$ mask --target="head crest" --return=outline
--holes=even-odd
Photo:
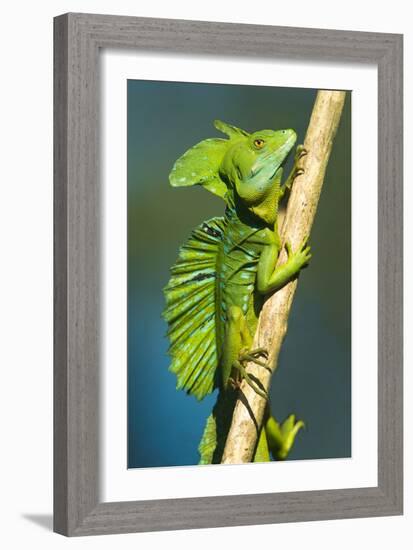
[[[209,191],[225,200],[227,190],[227,186],[221,179],[219,175],[219,169],[225,154],[231,142],[234,138],[244,137],[249,136],[247,132],[218,120],[213,122],[216,128],[227,135],[229,139],[212,138],[204,140],[187,150],[175,163],[169,176],[170,184],[174,187],[183,187],[197,185],[201,185]]]

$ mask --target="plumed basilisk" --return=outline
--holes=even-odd
[[[199,184],[225,201],[226,205],[225,215],[207,220],[194,229],[188,240],[180,249],[178,258],[171,270],[171,277],[164,290],[166,305],[163,315],[168,324],[169,352],[172,360],[170,370],[177,375],[177,389],[181,389],[201,400],[216,388],[220,389],[216,405],[208,419],[199,448],[201,464],[220,463],[240,383],[244,378],[263,398],[267,396],[257,379],[251,379],[246,370],[246,363],[252,361],[265,368],[268,355],[266,349],[251,349],[259,314],[266,296],[279,289],[298,274],[311,258],[310,249],[306,238],[295,252],[287,242],[288,261],[280,266],[276,266],[281,246],[277,223],[279,203],[290,189],[295,178],[301,172],[297,161],[306,152],[302,146],[297,147],[293,169],[283,186],[281,182],[284,164],[296,141],[296,133],[292,130],[262,130],[250,134],[245,131],[220,121],[215,121],[215,127],[227,135],[228,139],[213,138],[202,141],[185,152],[175,163],[169,177],[172,187],[184,187]],[[286,457],[303,422],[296,422],[293,414],[281,425],[271,416],[268,408],[253,461],[270,461],[269,449],[275,458],[282,459]]]

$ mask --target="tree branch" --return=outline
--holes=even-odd
[[[304,174],[297,177],[293,185],[281,233],[282,244],[287,240],[291,243],[293,250],[297,249],[305,236],[309,235],[315,215],[327,165],[336,131],[340,120],[345,98],[345,92],[337,91],[318,91],[304,143],[308,153],[302,160]],[[281,346],[287,330],[288,318],[297,284],[296,278],[271,296],[265,303],[260,315],[254,341],[253,348],[266,348],[269,352],[268,364],[271,368],[271,373],[265,369],[252,363],[248,364],[247,370],[268,392],[272,375],[276,369]],[[244,380],[240,389],[240,395],[235,406],[232,422],[221,463],[234,464],[251,462],[255,451],[258,433],[262,423],[266,400],[255,392]],[[283,246],[278,261],[279,266],[286,262],[287,255]]]

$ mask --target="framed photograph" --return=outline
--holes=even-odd
[[[80,14],[66,14],[55,18],[55,182],[54,529],[68,536],[243,525],[402,514],[402,35]]]

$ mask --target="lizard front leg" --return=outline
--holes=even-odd
[[[282,187],[281,186],[279,200],[281,201],[287,192],[291,190],[294,180],[300,175],[304,174],[304,169],[300,166],[300,162],[303,156],[308,154],[307,148],[306,150],[303,145],[298,145],[295,153],[294,160],[294,164],[292,169],[287,179]]]
[[[287,241],[286,246],[288,256],[288,260],[283,265],[276,267],[279,253],[279,248],[275,238],[273,243],[266,245],[261,254],[257,271],[257,291],[262,294],[267,294],[281,288],[298,274],[301,269],[309,263],[311,257],[310,248],[307,244],[308,237],[304,238],[297,251],[293,252],[290,244]]]

